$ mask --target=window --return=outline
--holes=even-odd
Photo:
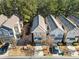
[[[60,34],[58,36],[60,37],[64,35]]]
[[[63,38],[57,38],[56,36],[55,40],[61,40]]]
[[[37,46],[41,46],[42,45],[41,42],[36,42],[35,45]]]
[[[79,38],[79,36],[75,36],[75,38]]]
[[[75,38],[71,38],[70,40],[75,40]]]
[[[75,40],[75,38],[74,38],[68,38],[66,39]]]
[[[12,34],[13,36],[13,31],[11,30],[9,30],[11,36]]]

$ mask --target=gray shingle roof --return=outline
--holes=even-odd
[[[61,22],[66,26],[68,30],[72,30],[77,27],[70,22],[63,16],[61,16],[59,17]]]
[[[46,21],[49,27],[50,31],[52,31],[58,28],[62,30],[63,31],[64,31],[62,27],[55,18],[54,16],[50,15],[46,17]]]
[[[32,34],[34,32],[38,32],[36,31],[41,32],[46,32],[47,30],[45,22],[43,17],[39,15],[35,16],[37,17],[34,17],[31,30]]]
[[[17,24],[17,20],[19,23],[19,18],[17,16],[13,15],[12,14],[11,18],[10,18],[2,25],[10,28],[12,28]]]
[[[37,17],[34,17],[32,25],[32,27],[31,31],[34,31],[35,29],[39,24],[39,16],[35,16]]]
[[[69,20],[73,21],[75,24],[79,26],[79,18],[75,16],[69,16],[69,18],[68,16]]]
[[[52,16],[47,16],[46,18],[46,22],[48,25],[50,29],[50,31],[54,30],[59,27],[57,27],[57,26],[51,17]]]

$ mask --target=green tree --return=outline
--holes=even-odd
[[[42,16],[46,17],[50,12],[48,8],[48,6],[49,0],[37,0],[37,14],[41,14]]]
[[[18,4],[19,9],[21,13],[21,15],[22,15],[25,22],[29,22],[32,17],[35,16],[35,15],[37,11],[37,4],[36,0],[21,0],[23,1],[17,0],[20,2],[17,2]]]
[[[56,14],[58,7],[57,9],[58,5],[57,0],[49,0],[48,7],[49,10],[51,14]]]
[[[0,13],[6,15],[6,16],[10,16],[12,12],[11,13],[11,9],[12,7],[10,1],[12,0],[1,0],[0,6],[1,12]]]
[[[28,22],[32,20],[34,16],[38,15],[39,14],[40,14],[45,17],[50,14],[56,15],[54,16],[60,15],[60,13],[65,15],[66,16],[73,14],[79,14],[79,6],[78,8],[79,4],[79,0],[72,0],[74,1],[70,0],[63,0],[65,1],[61,0],[0,0],[0,14],[4,14],[9,17],[13,14],[15,14],[21,18],[22,17],[24,21],[24,22]]]

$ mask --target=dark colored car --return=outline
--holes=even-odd
[[[9,45],[9,43],[6,43],[0,47],[0,55],[1,55],[7,52]]]
[[[52,53],[54,54],[58,54],[59,52],[53,45],[53,49]]]

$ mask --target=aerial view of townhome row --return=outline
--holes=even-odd
[[[0,16],[0,44],[3,44],[1,49],[4,49],[2,50],[4,51],[0,50],[0,54],[4,53],[5,52],[5,48],[7,52],[7,48],[10,56],[17,55],[22,55],[20,54],[28,56],[29,55],[39,56],[40,54],[40,56],[43,55],[41,56],[46,55],[51,55],[52,53],[54,54],[58,53],[57,51],[60,51],[61,48],[58,47],[62,46],[66,47],[67,46],[78,46],[79,42],[79,18],[75,16],[72,15],[67,17],[63,16],[62,14],[56,17],[53,15],[49,15],[46,17],[44,17],[40,15],[35,16],[30,24],[32,25],[24,26],[22,19],[21,21],[18,16],[14,15],[13,15],[9,18],[6,16],[2,14]],[[29,32],[29,34],[26,34],[25,32]],[[27,31],[27,29],[23,29],[25,28],[24,27],[29,29]],[[8,49],[7,46],[8,48],[8,43],[9,44],[10,44]],[[58,52],[60,53],[58,54],[62,53],[63,52]],[[16,51],[14,50],[15,48],[16,50]],[[29,26],[30,28],[27,27]],[[24,32],[22,31],[24,30]],[[44,52],[43,50],[44,48]],[[29,48],[26,48],[27,47]],[[56,50],[57,49],[59,50]]]
[[[30,31],[32,35],[32,39],[35,44],[35,46],[43,45],[41,44],[41,40],[48,40],[48,37],[50,37],[51,43],[54,45],[62,45],[60,44],[67,45],[72,45],[74,43],[78,43],[79,41],[79,18],[75,16],[69,16],[66,18],[65,16],[61,15],[57,17],[53,16],[54,15],[49,15],[45,18],[44,18],[40,15],[38,15],[34,17],[32,24],[32,26]],[[12,40],[15,39],[16,44],[18,40],[23,39],[19,37],[21,36],[20,35],[22,34],[23,23],[17,16],[13,15],[9,18],[8,18],[2,14],[1,16],[0,14],[0,41],[5,42],[11,42],[12,44]],[[22,43],[24,43],[23,41]]]
[[[17,16],[13,15],[9,18],[6,16],[2,14],[1,16],[0,14],[0,42],[6,43],[7,42],[13,43],[13,41],[16,41],[20,39],[21,30],[23,25],[23,24],[19,19]]]
[[[47,40],[48,38],[46,37],[50,36],[52,41],[52,44],[55,45],[61,45],[62,44],[71,45],[75,43],[78,43],[79,41],[79,19],[75,16],[70,16],[66,18],[65,16],[61,15],[57,17],[52,16],[54,15],[49,15],[45,18],[44,19],[41,15],[37,15],[33,20],[31,31],[31,32],[33,35],[33,39],[36,45],[40,45],[42,43],[39,41],[43,40]]]

